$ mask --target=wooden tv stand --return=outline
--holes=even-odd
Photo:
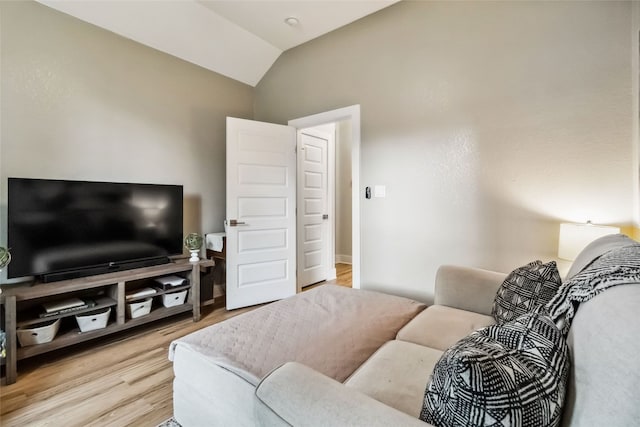
[[[167,264],[49,283],[32,283],[3,286],[0,296],[0,302],[4,307],[4,327],[6,334],[6,384],[13,384],[17,378],[17,361],[111,334],[177,314],[192,311],[194,322],[200,320],[200,269],[215,266],[212,260],[202,260],[196,263],[190,263],[185,259],[179,259]],[[153,303],[151,313],[131,319],[126,314],[126,304],[143,300],[149,296],[126,300],[125,295],[134,289],[157,286],[152,279],[167,275],[177,275],[189,279],[189,284],[159,291],[153,295]],[[18,346],[16,330],[20,327],[26,327],[58,318],[62,319],[60,331],[51,342],[22,347]],[[58,314],[45,319],[38,316],[43,303],[67,299],[73,297],[90,298],[100,296],[100,303],[94,307]],[[111,306],[111,314],[106,327],[88,332],[80,332],[74,315],[91,312]],[[184,304],[171,307],[164,307],[161,300],[163,294],[189,289],[187,300]]]

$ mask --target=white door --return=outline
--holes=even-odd
[[[293,127],[233,118],[227,118],[226,191],[226,227],[227,261],[226,306],[228,310],[272,301],[294,295],[296,291],[296,221],[295,216],[296,184],[296,132]]]
[[[303,287],[328,279],[328,240],[329,213],[327,196],[328,186],[328,152],[329,136],[315,129],[298,130],[298,156],[297,223],[298,239],[297,252],[298,286]]]

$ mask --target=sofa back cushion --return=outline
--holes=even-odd
[[[572,363],[567,390],[567,396],[563,418],[563,426],[626,426],[637,425],[640,419],[640,362],[640,341],[638,337],[640,330],[640,283],[611,288],[591,300],[581,304],[575,315],[567,340],[572,358]]]
[[[596,259],[605,253],[611,250],[628,245],[635,242],[625,235],[619,234],[611,234],[595,240],[585,247],[576,258],[572,264],[566,276],[566,280],[570,279],[589,265]]]
[[[505,425],[516,426],[558,426],[561,420],[569,362],[568,350],[564,337],[549,317],[536,313],[528,313],[513,321],[481,329],[462,339],[444,353],[437,363],[426,389],[421,419],[438,427],[463,425],[468,426]]]
[[[640,354],[640,342],[637,338],[640,330],[640,284],[628,284],[609,289],[591,300],[580,304],[571,325],[567,339],[571,357],[571,365],[562,425],[566,427],[593,425],[621,426],[636,425],[640,417],[640,387],[640,365],[637,361]],[[567,280],[572,278],[590,265],[602,255],[613,250],[637,243],[626,236],[618,234],[602,237],[589,244],[577,257],[567,275]]]

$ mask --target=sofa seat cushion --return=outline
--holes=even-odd
[[[474,331],[483,327],[495,324],[495,320],[492,316],[484,315],[469,311],[434,304],[426,309],[403,327],[397,334],[396,339],[414,343],[443,351]]]
[[[397,340],[387,342],[379,349],[346,380],[345,385],[353,388],[387,405],[417,418],[420,414],[423,403],[424,391],[430,376],[436,363],[442,355],[441,351],[411,343]]]

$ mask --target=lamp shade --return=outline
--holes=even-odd
[[[606,235],[615,234],[620,232],[620,227],[594,225],[589,222],[585,224],[569,223],[561,223],[560,228],[558,254],[559,258],[571,261],[575,260],[577,256],[588,244],[597,239]]]

